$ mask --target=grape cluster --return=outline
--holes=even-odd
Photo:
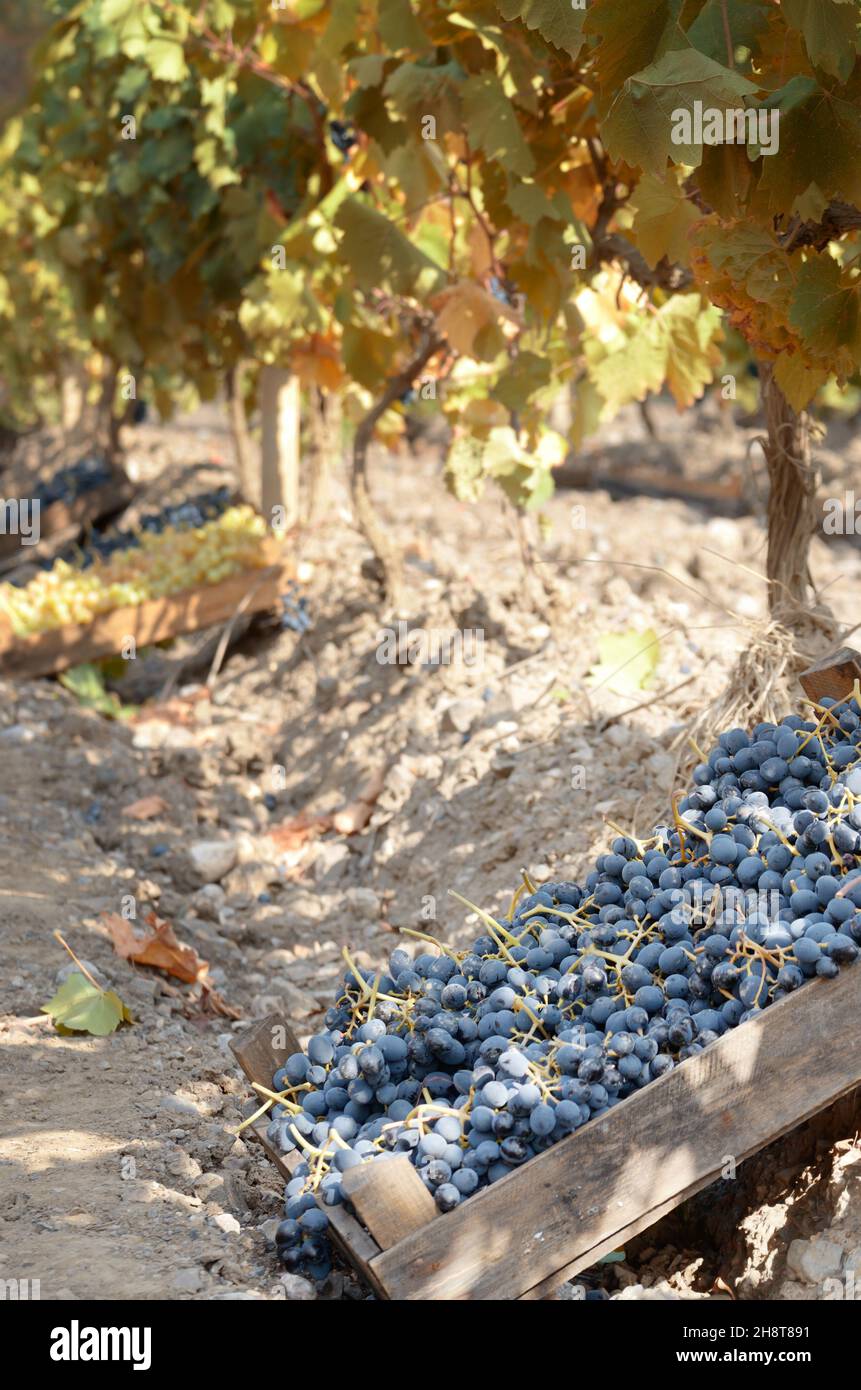
[[[89,492],[108,483],[112,476],[112,471],[106,459],[98,456],[86,456],[70,466],[57,471],[50,479],[39,484],[34,491],[34,500],[46,507],[58,501],[70,503]]]
[[[114,528],[104,532],[93,531],[89,536],[87,546],[77,552],[80,568],[87,568],[99,558],[106,559],[116,552],[140,546],[142,534],[159,534],[167,530],[198,529],[223,514],[232,504],[231,490],[225,486],[200,494],[181,503],[168,505],[157,512],[144,514],[136,531]]]
[[[525,876],[504,919],[477,911],[485,929],[465,952],[440,945],[415,957],[399,946],[379,974],[358,969],[347,952],[344,991],[303,1053],[292,1054],[273,1077],[268,1137],[284,1153],[301,1150],[276,1243],[282,1260],[317,1277],[330,1257],[323,1254],[325,1206],[343,1202],[342,1174],[355,1164],[407,1154],[443,1213],[508,1173],[816,977],[832,977],[858,957],[861,940],[861,690],[850,699],[812,704],[811,715],[726,732],[693,774],[693,786],[645,842],[621,832],[582,883],[551,882],[537,890]]]
[[[335,146],[347,158],[351,149],[357,144],[356,136],[352,128],[344,122],[337,120],[330,120],[329,125],[330,136]]]
[[[312,620],[307,598],[300,593],[299,587],[296,581],[289,580],[286,591],[281,595],[282,612],[280,625],[282,629],[290,630],[300,635],[309,630],[312,624]]]

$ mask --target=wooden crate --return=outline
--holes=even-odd
[[[717,1179],[730,1158],[740,1162],[861,1085],[861,961],[832,980],[816,980],[763,1012],[504,1178],[476,1194],[451,1213],[441,1215],[406,1157],[355,1167],[343,1176],[352,1206],[325,1207],[337,1245],[379,1296],[391,1300],[537,1300],[649,1227],[689,1197]],[[232,1046],[248,1079],[271,1087],[273,1073],[299,1045],[283,1019],[270,1015]],[[249,1129],[287,1179],[300,1160],[297,1154],[283,1156],[266,1140],[264,1119]]]
[[[15,636],[5,615],[0,615],[0,676],[23,678],[51,674],[84,662],[93,661],[116,654],[128,638],[134,638],[137,650],[160,641],[226,622],[239,611],[249,614],[274,608],[294,570],[273,538],[260,542],[267,564],[263,568],[241,571],[215,584],[203,585],[178,594],[110,611],[83,625],[71,625],[26,637]]]
[[[852,695],[855,680],[861,681],[861,653],[851,647],[845,647],[816,663],[800,674],[799,680],[808,698],[819,703],[823,697],[828,696],[838,701],[846,699]]]
[[[16,557],[23,562],[37,555],[42,543],[64,534],[71,540],[76,533],[125,508],[134,497],[135,489],[123,471],[115,470],[114,476],[99,487],[93,488],[69,502],[57,501],[40,509],[40,541],[35,545],[23,546],[19,535],[0,535],[0,562]]]

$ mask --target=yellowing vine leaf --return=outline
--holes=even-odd
[[[633,234],[637,244],[650,266],[654,267],[664,257],[683,266],[690,265],[689,235],[692,227],[702,215],[681,187],[677,176],[672,173],[666,180],[647,173],[639,182],[632,197],[632,208],[634,212]]]
[[[499,162],[502,167],[516,174],[527,175],[533,172],[535,162],[519,123],[515,110],[499,78],[493,73],[472,76],[463,84],[462,93],[466,127],[472,145],[483,151],[488,158]]]
[[[717,344],[721,320],[720,311],[704,302],[698,293],[674,296],[656,312],[632,317],[626,328],[625,337],[619,346],[612,345],[609,351],[594,342],[587,345],[586,352],[589,376],[606,403],[602,418],[611,418],[624,405],[645,399],[648,394],[658,392],[666,383],[680,409],[688,407],[701,395],[721,360]]]
[[[787,400],[793,409],[800,412],[808,406],[817,392],[828,380],[829,374],[827,369],[810,366],[800,354],[784,351],[777,358],[773,368],[774,377]]]
[[[403,231],[380,212],[368,206],[357,197],[351,197],[343,203],[336,217],[336,224],[344,233],[339,252],[361,286],[370,288],[383,284],[400,293],[433,290],[441,277],[439,267],[427,256],[416,248]]]
[[[510,309],[492,296],[487,290],[471,281],[464,280],[442,291],[434,301],[438,331],[447,337],[452,347],[463,356],[470,357],[474,355],[476,339],[482,332],[502,318],[514,321],[516,317]]]
[[[40,1010],[50,1015],[61,1034],[84,1032],[97,1036],[105,1036],[113,1032],[123,1022],[134,1022],[131,1013],[114,991],[101,989],[96,984],[76,970],[70,974],[50,1001]]]

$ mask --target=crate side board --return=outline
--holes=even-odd
[[[519,1295],[521,1300],[536,1300],[545,1298],[561,1283],[571,1279],[579,1273],[591,1267],[605,1255],[621,1247],[628,1241],[652,1227],[676,1208],[712,1184],[720,1176],[720,1169],[709,1173],[656,1207],[644,1212],[599,1245],[581,1254],[563,1269]],[[792,1120],[762,1143],[754,1145],[747,1151],[734,1156],[738,1164],[749,1158],[804,1124],[823,1111],[837,1105],[840,1100],[855,1093],[861,1098],[861,1088],[858,1083],[852,1083],[832,1099],[811,1109],[810,1113]]]
[[[850,647],[845,647],[814,664],[800,674],[799,681],[809,699],[818,703],[827,695],[836,700],[843,700],[850,696],[856,679],[861,679],[861,653]]]
[[[263,1019],[229,1045],[248,1080],[271,1088],[273,1074],[291,1054],[301,1051],[301,1046],[290,1028],[278,1014],[272,1014]],[[346,1259],[381,1297],[386,1295],[370,1266],[372,1259],[380,1252],[380,1247],[344,1206],[325,1206],[318,1198],[318,1204],[330,1220],[332,1238]],[[282,1154],[269,1140],[266,1134],[267,1122],[264,1117],[246,1132],[258,1142],[287,1182],[301,1159],[300,1153]]]
[[[264,569],[240,572],[212,585],[205,585],[165,598],[147,600],[139,605],[119,608],[98,616],[91,623],[67,626],[26,637],[15,637],[8,633],[0,637],[0,671],[4,676],[21,678],[45,675],[79,664],[115,654],[127,637],[133,637],[138,648],[229,620],[241,602],[244,612],[253,613],[276,607],[289,568],[285,565],[271,565]]]
[[[355,1209],[361,1221],[382,1250],[388,1249],[437,1217],[439,1212],[432,1196],[406,1155],[396,1155],[379,1162],[357,1165],[344,1173],[342,1181],[343,1190]]]
[[[832,981],[816,981],[765,1011],[763,1016],[727,1033],[721,1040],[465,1203],[454,1212],[437,1219],[371,1261],[373,1271],[391,1299],[507,1299],[545,1295],[545,1282],[570,1276],[616,1247],[621,1235],[645,1228],[717,1176],[729,1156],[740,1161],[827,1106],[861,1081],[861,962]]]

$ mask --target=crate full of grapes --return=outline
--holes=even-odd
[[[379,1297],[394,1299],[537,1299],[613,1252],[722,1174],[861,1085],[861,968],[853,969],[861,944],[861,657],[844,651],[802,678],[809,695],[803,714],[723,733],[667,819],[645,841],[620,833],[582,882],[521,883],[505,916],[478,911],[481,932],[466,951],[423,940],[413,956],[399,946],[378,972],[360,969],[346,950],[343,990],[304,1049],[278,1016],[259,1022],[234,1048],[261,1104],[245,1123],[286,1177],[285,1217],[276,1234],[277,1253],[288,1269],[325,1278],[337,1246]]]
[[[86,546],[15,580],[0,584],[0,672],[7,676],[36,676],[150,645],[181,634],[228,622],[234,615],[276,609],[293,570],[264,520],[246,505],[231,505],[226,489],[209,497],[167,508],[143,519],[137,531],[93,535]]]

